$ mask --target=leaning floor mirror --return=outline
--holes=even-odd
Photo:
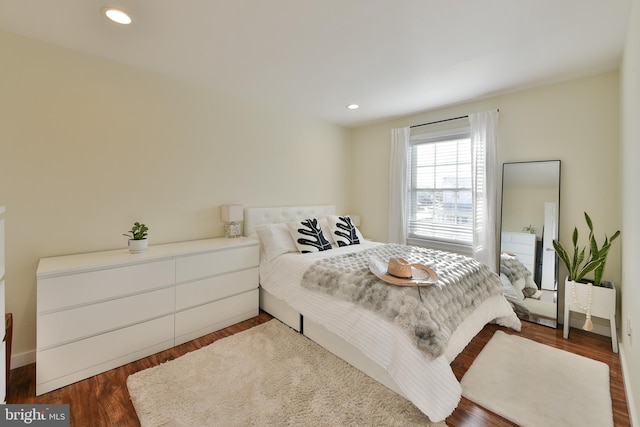
[[[506,296],[521,319],[530,321],[552,327],[557,327],[558,267],[558,258],[553,248],[552,240],[557,239],[559,226],[560,190],[560,161],[556,160],[542,161],[503,163],[502,187],[500,276]]]

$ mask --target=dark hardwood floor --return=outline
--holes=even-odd
[[[70,403],[70,425],[79,427],[118,426],[140,426],[126,387],[126,378],[133,373],[160,364],[207,345],[218,339],[234,334],[270,320],[272,316],[261,312],[259,316],[221,330],[184,344],[40,396],[35,397],[35,364],[11,370],[7,403],[40,403],[45,404]],[[611,351],[611,339],[572,328],[569,341],[562,338],[562,331],[523,322],[523,330],[519,334],[523,337],[604,362],[610,366],[610,381],[615,427],[630,426],[619,357]],[[510,426],[515,425],[463,398],[455,412],[445,420],[450,427]],[[487,325],[452,363],[453,372],[459,380],[497,329],[512,332],[494,325]]]

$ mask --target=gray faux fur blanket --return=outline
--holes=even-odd
[[[302,286],[309,289],[326,293],[371,310],[400,327],[413,337],[418,348],[435,358],[443,353],[453,332],[469,313],[491,295],[502,294],[502,286],[498,276],[485,265],[471,258],[448,252],[395,244],[387,244],[359,252],[322,259],[311,265],[303,275]],[[401,257],[412,263],[426,264],[438,273],[439,279],[435,285],[420,287],[421,299],[417,287],[404,287],[391,285],[381,280],[368,269],[370,257],[377,257],[385,262],[392,257]]]

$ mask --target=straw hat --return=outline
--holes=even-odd
[[[395,277],[402,278],[412,278],[411,264],[402,258],[390,258],[388,262],[387,273]]]
[[[426,265],[420,264],[412,264],[401,258],[390,258],[387,263],[373,256],[370,260],[369,267],[373,274],[382,280],[388,283],[399,286],[421,286],[433,284],[438,280],[438,276],[436,272]]]

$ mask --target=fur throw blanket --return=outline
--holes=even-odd
[[[307,269],[302,280],[302,287],[328,294],[353,303],[372,311],[406,331],[420,350],[435,358],[443,353],[454,330],[477,306],[490,296],[502,293],[502,286],[498,276],[485,265],[471,258],[448,252],[395,244],[388,244],[354,253],[327,258],[316,262]],[[373,256],[385,261],[392,257],[401,257],[412,263],[420,263],[431,267],[439,276],[438,283],[429,286],[413,287],[395,286],[382,281],[369,270],[369,261]]]

